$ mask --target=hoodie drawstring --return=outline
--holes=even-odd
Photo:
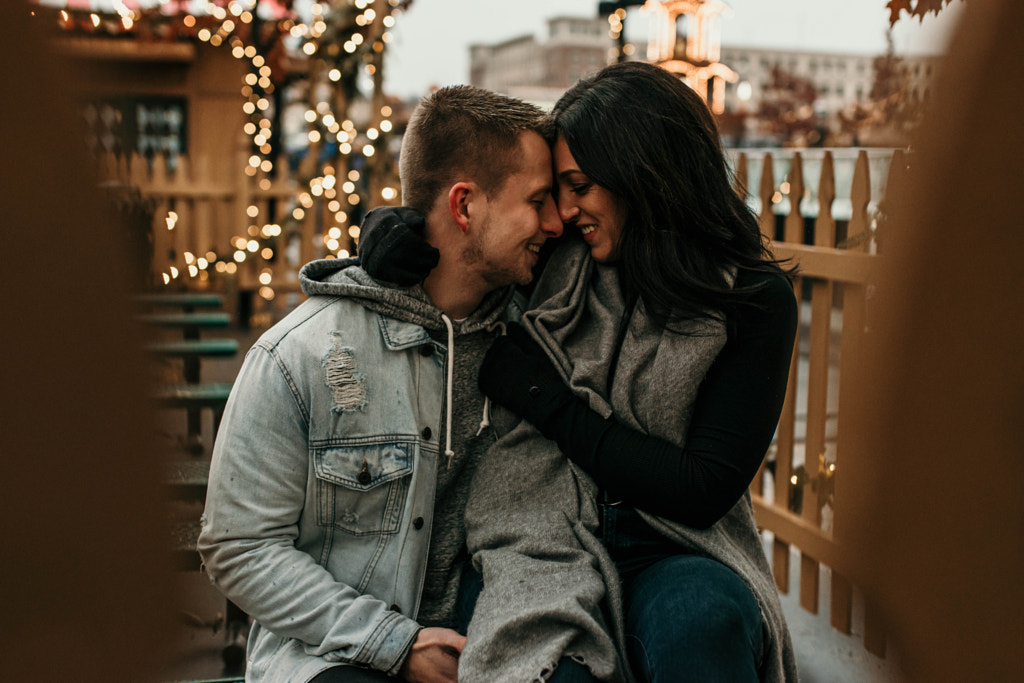
[[[490,398],[485,395],[482,419],[476,436],[478,436],[482,433],[484,429],[490,425]],[[501,336],[506,335],[506,327],[504,323],[505,322],[497,321],[488,327],[488,331],[492,331],[499,328]]]
[[[445,455],[447,459],[447,468],[450,469],[454,452],[451,447],[452,435],[453,405],[452,407],[453,395],[453,373],[455,360],[454,355],[454,331],[452,323],[449,317],[442,313],[441,316],[446,326],[448,334],[448,342],[446,412],[446,446]]]
[[[455,361],[454,354],[454,330],[452,322],[446,314],[442,313],[441,316],[446,326],[448,334],[448,348],[446,394],[446,444],[445,455],[447,459],[447,468],[450,469],[454,452],[451,447],[453,414],[453,374]],[[479,436],[490,423],[490,399],[485,395],[481,424],[476,435]],[[502,336],[507,332],[504,322],[498,321],[488,327],[488,331],[499,329]]]

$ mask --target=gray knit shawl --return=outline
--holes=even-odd
[[[590,478],[562,455],[556,444],[505,410],[494,410],[494,424],[502,436],[483,458],[472,483],[466,511],[467,544],[485,580],[458,669],[462,682],[544,681],[564,654],[585,663],[600,681],[633,681],[625,659],[621,594],[614,565],[595,533],[597,525],[596,487]],[[639,307],[632,311],[625,334],[620,335],[625,307],[615,269],[594,263],[584,243],[568,243],[553,254],[534,292],[531,309],[521,322],[546,351],[574,392],[587,400],[594,411],[637,429],[683,446],[699,384],[725,342],[724,325],[706,321],[692,325],[687,334],[674,334],[656,326]],[[765,638],[761,662],[762,681],[796,681],[797,673],[792,644],[754,519],[749,495],[745,495],[718,523],[702,531],[640,511],[645,520],[688,552],[712,557],[734,570],[750,587],[761,608]],[[609,404],[607,387],[616,345],[621,344]]]

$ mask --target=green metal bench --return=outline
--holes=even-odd
[[[224,306],[222,296],[215,294],[179,293],[141,295],[135,297],[136,302],[154,307],[177,307],[182,312],[152,312],[139,315],[140,322],[155,327],[182,329],[183,341],[163,341],[151,343],[145,348],[150,354],[165,358],[181,358],[184,362],[183,383],[158,386],[152,391],[152,398],[160,408],[186,409],[188,417],[187,448],[195,454],[202,453],[203,448],[200,436],[200,410],[208,408],[213,410],[213,431],[215,435],[233,384],[229,383],[200,383],[200,360],[204,358],[231,357],[238,353],[238,342],[230,339],[199,340],[200,330],[229,327],[231,317],[225,312],[194,313],[196,308],[216,308]],[[210,461],[196,458],[185,460],[170,460],[165,463],[164,481],[171,500],[198,504],[205,500],[209,474]],[[196,548],[201,525],[200,520],[196,517],[170,520],[172,566],[181,571],[201,571],[201,560]],[[248,623],[248,615],[227,599],[223,621],[225,641],[222,658],[228,670],[236,670],[244,664],[245,639]],[[196,679],[177,683],[244,683],[244,675],[218,678]]]
[[[180,313],[152,313],[139,316],[139,320],[145,324],[158,327],[181,329],[186,340],[199,339],[200,330],[205,329],[226,328],[230,323],[230,314],[223,312],[207,312],[203,313],[187,312]]]
[[[207,408],[211,409],[213,413],[213,433],[216,434],[232,387],[232,383],[188,384],[159,385],[153,392],[153,397],[159,407],[170,409],[185,409],[189,411],[190,419],[190,428],[189,435],[190,439],[199,434],[198,423],[198,411]],[[191,424],[193,415],[196,415],[196,425]]]
[[[207,384],[181,384],[163,385],[155,391],[154,396],[162,407],[171,408],[212,408],[223,407],[229,396],[233,383],[209,383]]]
[[[172,460],[165,465],[164,472],[164,483],[172,500],[191,502],[204,502],[208,483],[210,461],[204,460],[188,459],[190,460]],[[184,529],[179,529],[182,540],[191,544],[191,552],[195,552],[194,541],[198,532],[194,528],[186,533]]]
[[[164,472],[164,481],[172,500],[192,502],[205,500],[210,464],[209,460],[181,460],[166,462]],[[201,559],[197,550],[197,543],[201,528],[201,520],[197,517],[177,518],[169,521],[171,539],[172,566],[179,571],[201,571]],[[248,617],[242,610],[229,600],[225,600],[225,610],[223,618],[225,645],[222,651],[222,659],[229,670],[234,670],[244,662],[245,646]],[[207,683],[218,681],[242,681],[243,677],[229,677],[220,679],[201,679]]]
[[[188,359],[197,359],[205,357],[227,357],[234,356],[238,351],[238,342],[232,339],[208,339],[201,340],[164,341],[149,343],[146,348],[151,353],[166,357],[178,357]]]
[[[182,358],[184,363],[183,374],[184,384],[172,385],[156,391],[156,401],[167,407],[186,408],[188,421],[187,436],[190,450],[202,449],[199,443],[201,428],[199,408],[213,406],[215,419],[214,428],[215,434],[231,385],[200,384],[200,362],[201,358],[232,357],[238,353],[238,342],[232,339],[163,341],[149,344],[145,349],[151,354],[166,358]]]
[[[197,518],[188,520],[174,520],[170,522],[170,530],[172,545],[172,566],[175,570],[184,572],[199,571],[201,567],[201,559],[197,550],[197,542],[201,526],[199,518]]]
[[[196,308],[222,308],[224,303],[223,298],[220,294],[212,293],[180,292],[182,293],[161,293],[139,294],[134,297],[135,303],[156,307],[173,307],[180,308],[185,311],[190,311]]]
[[[148,344],[146,349],[149,353],[166,358],[182,358],[185,362],[184,379],[186,383],[199,384],[199,362],[202,358],[223,357],[232,357],[238,353],[238,342],[232,339],[207,339],[202,340],[162,341]]]

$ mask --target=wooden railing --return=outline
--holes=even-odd
[[[843,407],[858,379],[848,368],[855,366],[870,330],[870,307],[878,271],[878,235],[884,235],[884,187],[897,185],[906,169],[906,157],[900,150],[857,151],[846,159],[853,169],[837,202],[836,153],[830,150],[811,152],[817,176],[810,188],[803,171],[809,165],[804,152],[737,152],[734,159],[738,190],[758,211],[762,232],[770,239],[776,257],[789,260],[799,268],[794,284],[800,304],[801,322],[794,349],[787,394],[775,441],[751,488],[758,525],[772,534],[770,557],[777,586],[784,593],[789,593],[791,548],[799,550],[799,603],[807,611],[818,614],[821,567],[826,566],[831,577],[829,614],[832,626],[842,633],[851,634],[854,596],[849,559],[842,544],[843,525],[856,492],[843,487],[844,471],[861,467],[871,455],[858,448],[854,431],[844,426]],[[864,601],[863,634],[865,649],[881,657],[885,651],[885,640],[874,605]],[[759,161],[756,189],[744,191],[753,174],[750,165]],[[836,217],[835,206],[841,206],[842,215]]]
[[[342,189],[349,171],[340,167],[326,184],[314,164],[315,150],[311,151],[297,169],[292,169],[284,156],[275,162],[271,174],[253,164],[245,149],[240,149],[236,162],[237,173],[216,175],[200,158],[198,163],[186,156],[175,157],[173,165],[161,156],[150,161],[137,155],[127,158],[110,155],[99,158],[100,175],[111,190],[145,205],[146,225],[140,227],[150,248],[150,286],[158,288],[165,284],[172,290],[214,290],[232,294],[238,291],[249,292],[257,304],[269,305],[275,294],[298,291],[297,274],[302,264],[353,247],[346,215],[351,209],[348,193]],[[211,251],[227,271],[208,261]],[[234,257],[240,246],[245,259],[237,261]],[[236,300],[229,295],[225,303],[230,309]]]

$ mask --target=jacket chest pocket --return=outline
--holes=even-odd
[[[354,535],[396,533],[400,527],[404,508],[412,477],[413,445],[397,443],[345,446],[318,449],[313,452],[314,464],[317,481],[317,497],[318,525],[332,526]]]

